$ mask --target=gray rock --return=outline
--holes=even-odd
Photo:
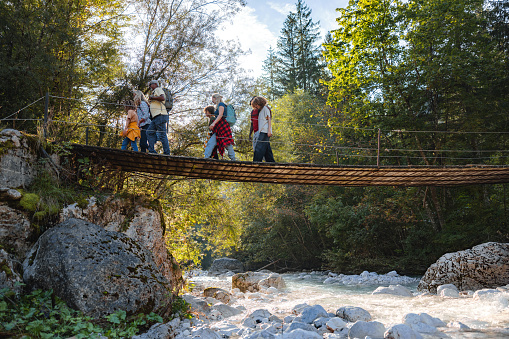
[[[314,331],[307,331],[303,329],[295,329],[294,331],[288,332],[283,333],[282,338],[287,339],[322,339],[322,335],[321,335]]]
[[[469,290],[476,290],[486,288],[494,288],[505,285],[509,283],[509,247],[509,243],[500,243],[490,242],[474,246],[472,249],[446,254],[441,257],[433,264],[428,269],[418,285],[418,290],[426,290],[436,294],[438,286],[446,284],[454,284],[460,291]]]
[[[221,339],[221,336],[215,331],[209,328],[205,327],[201,327],[199,328],[193,329],[191,332],[191,336],[192,338],[209,339]]]
[[[225,273],[229,271],[231,271],[235,273],[240,273],[244,272],[244,268],[243,264],[239,260],[225,257],[226,258],[223,258],[215,259],[212,264],[209,270],[212,273]]]
[[[203,313],[205,314],[209,312],[210,310],[210,306],[205,300],[198,298],[195,297],[189,294],[186,294],[181,297],[186,301],[186,302],[190,304],[191,310],[199,313]]]
[[[437,287],[437,294],[440,295],[441,291],[444,289],[451,289],[456,291],[459,292],[458,288],[453,284],[445,284]]]
[[[336,312],[336,316],[341,318],[347,321],[348,322],[355,322],[360,320],[363,321],[371,321],[372,318],[369,312],[359,307],[353,306],[343,306],[345,307],[340,307]]]
[[[0,244],[4,248],[18,260],[21,262],[25,259],[27,253],[34,244],[37,231],[21,211],[17,210],[5,205],[0,205]]]
[[[17,190],[11,188],[5,187],[0,187],[0,201],[14,201],[19,200],[22,198],[22,194]]]
[[[328,329],[333,332],[336,332],[345,328],[347,324],[342,319],[338,317],[333,317],[335,318],[331,318],[326,324],[327,329]]]
[[[22,135],[20,131],[13,129],[8,129],[8,128],[0,131],[0,135],[2,136],[11,137],[17,136],[16,137],[20,138]]]
[[[379,286],[376,290],[372,292],[372,295],[381,294],[389,294],[398,296],[409,297],[413,297],[413,295],[411,291],[407,288],[401,285],[390,285],[389,287],[385,287]]]
[[[313,325],[317,328],[320,328],[326,325],[326,323],[332,318],[326,317],[319,317],[313,321]]]
[[[168,339],[172,337],[170,337],[171,331],[171,327],[170,327],[166,324],[159,323],[154,325],[149,329],[149,331],[143,334],[134,336],[130,339]]]
[[[403,318],[403,323],[408,326],[412,328],[415,331],[421,333],[432,334],[437,332],[437,330],[435,326],[428,324],[429,318],[413,313],[407,313]]]
[[[399,324],[391,327],[385,332],[384,337],[386,339],[422,339],[422,335],[415,331],[410,327],[404,324]]]
[[[276,337],[276,335],[272,333],[268,330],[261,330],[263,331],[258,331],[244,336],[243,334],[242,338],[245,339],[275,339]]]
[[[362,321],[356,321],[352,326],[349,331],[349,338],[364,338],[368,336],[375,338],[379,338],[384,337],[385,329],[384,325],[382,323],[375,321],[368,321],[370,322]]]
[[[238,315],[242,313],[243,312],[233,307],[223,304],[220,303],[212,306],[211,305],[211,310],[215,310],[219,311],[221,315],[225,318],[227,318],[233,316]]]
[[[69,219],[44,233],[32,248],[23,263],[24,281],[30,289],[53,289],[56,295],[65,301],[70,306],[94,317],[100,317],[124,309],[128,314],[157,312],[166,316],[171,298],[172,286],[159,271],[147,250],[122,233],[110,232],[97,225],[76,219]]]
[[[255,328],[257,324],[261,323],[265,323],[269,322],[269,318],[273,315],[267,310],[263,309],[258,309],[253,312],[249,315],[242,321],[242,325],[246,327],[253,328]]]
[[[301,317],[302,317],[302,321],[309,324],[313,323],[313,321],[319,317],[327,317],[328,315],[327,311],[320,305],[314,305],[303,310]]]
[[[297,322],[295,321],[291,323],[288,328],[287,331],[290,332],[294,331],[296,329],[302,329],[306,331],[316,332],[316,328],[312,325],[307,323],[301,322]]]
[[[18,147],[8,148],[5,153],[0,156],[0,186],[11,188],[28,187],[32,182],[35,177],[37,172],[34,165],[37,164],[37,159],[36,155],[30,152],[27,149]]]
[[[204,296],[207,297],[211,297],[220,301],[225,304],[226,304],[230,303],[231,297],[230,293],[223,289],[214,287],[207,287],[203,292]]]

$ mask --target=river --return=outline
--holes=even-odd
[[[509,292],[505,290],[501,293],[492,297],[481,299],[466,295],[455,298],[438,296],[433,294],[424,294],[417,291],[418,279],[412,279],[405,277],[412,281],[403,285],[413,293],[414,297],[405,297],[386,294],[370,294],[380,285],[368,280],[361,283],[351,283],[346,285],[339,283],[323,283],[328,276],[321,272],[311,273],[283,274],[287,287],[274,294],[256,293],[236,293],[236,300],[231,306],[247,308],[241,316],[232,317],[229,321],[238,325],[243,317],[260,308],[266,309],[282,319],[291,313],[292,308],[298,304],[321,305],[329,312],[334,313],[340,306],[356,306],[361,307],[369,312],[374,320],[381,322],[387,328],[393,325],[402,323],[403,316],[409,313],[426,313],[433,317],[437,317],[447,324],[453,322],[460,322],[470,328],[466,330],[453,327],[440,328],[445,338],[509,338]],[[195,293],[205,287],[220,287],[226,290],[231,291],[231,277],[225,276],[208,276],[203,274],[191,278],[197,285]]]

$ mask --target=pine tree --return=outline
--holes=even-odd
[[[285,21],[277,45],[277,52],[279,67],[277,67],[278,72],[275,78],[284,93],[293,93],[297,89],[301,89],[307,91],[316,91],[319,85],[319,79],[322,67],[320,61],[320,48],[317,43],[319,37],[318,28],[318,23],[314,23],[311,17],[311,10],[306,6],[302,0],[298,0],[296,4],[296,12],[290,12]]]

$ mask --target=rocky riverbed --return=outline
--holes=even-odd
[[[232,285],[233,272],[219,275],[212,275],[205,271],[194,271],[187,277],[194,285],[194,290],[184,298],[192,304],[195,317],[191,320],[178,321],[160,325],[138,338],[164,338],[166,332],[180,339],[191,338],[395,338],[509,338],[509,285],[495,289],[459,292],[453,285],[442,285],[437,290],[437,294],[417,292],[416,288],[420,278],[401,276],[396,272],[380,275],[373,272],[364,272],[359,275],[340,275],[329,272],[309,272],[279,275],[267,272],[244,276],[244,280],[256,285],[253,292],[244,292]],[[279,284],[279,289],[269,284]],[[286,287],[281,287],[281,279]]]

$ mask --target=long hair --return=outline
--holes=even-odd
[[[140,105],[142,101],[146,102],[148,105],[148,101],[143,93],[139,90],[133,90],[134,98],[134,103],[138,106]]]
[[[212,95],[212,98],[217,99],[215,100],[219,100],[218,101],[215,107],[217,109],[219,107],[219,103],[224,103],[222,99],[222,96],[220,94],[216,93]]]

